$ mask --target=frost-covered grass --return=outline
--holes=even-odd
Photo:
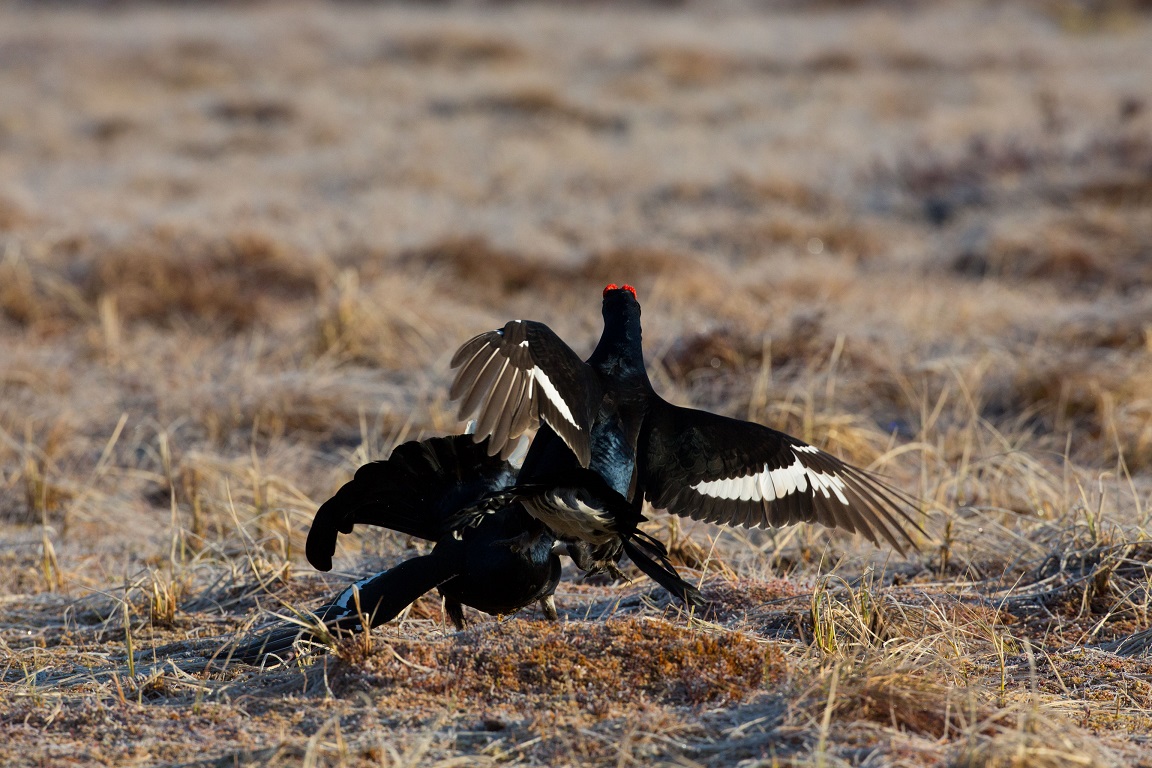
[[[1152,462],[1152,22],[1137,3],[893,4],[888,2],[718,5],[366,5],[4,5],[0,10],[0,730],[5,760],[32,765],[738,765],[1151,765],[1152,662],[1142,656],[1149,643]],[[301,555],[311,514],[357,467],[410,438],[459,431],[446,397],[449,357],[462,340],[517,316],[545,321],[583,353],[600,334],[599,294],[605,282],[636,284],[643,305],[649,370],[665,397],[784,429],[876,472],[923,500],[929,536],[905,556],[818,529],[731,531],[655,515],[651,527],[713,604],[689,616],[639,574],[632,583],[580,582],[571,567],[557,594],[560,625],[531,611],[500,621],[472,612],[467,631],[450,632],[432,595],[386,627],[286,669],[210,665],[219,644],[274,614],[313,607],[355,578],[425,550],[427,544],[378,530],[343,538],[334,575],[313,573]]]

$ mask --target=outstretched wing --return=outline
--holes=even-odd
[[[749,527],[775,527],[801,522],[813,522],[862,534],[876,544],[882,539],[903,553],[903,544],[912,542],[909,529],[923,531],[907,510],[915,500],[868,473],[788,435],[757,424],[672,405],[657,399],[648,415],[640,438],[640,484],[653,506],[681,516],[709,522]]]
[[[506,456],[512,441],[538,420],[543,420],[558,434],[579,459],[581,466],[587,467],[590,461],[590,432],[602,395],[598,380],[591,368],[546,325],[532,321],[515,320],[507,323],[504,328],[483,333],[466,342],[453,357],[451,366],[458,370],[450,390],[451,399],[460,401],[459,417],[462,421],[476,413],[475,440],[490,438],[489,452]]]
[[[490,455],[486,442],[475,443],[469,434],[404,443],[395,448],[389,459],[362,466],[351,480],[318,509],[306,542],[306,554],[310,563],[319,570],[330,571],[338,533],[351,533],[356,524],[380,526],[436,542],[448,532],[451,517],[488,494],[508,486],[515,480],[516,471],[508,462]]]

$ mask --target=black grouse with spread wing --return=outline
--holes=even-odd
[[[317,569],[330,571],[338,533],[351,533],[355,524],[380,526],[436,542],[431,553],[412,558],[380,574],[357,582],[313,613],[329,633],[364,631],[362,615],[368,617],[369,628],[386,623],[423,594],[437,587],[444,598],[446,611],[458,629],[464,626],[463,605],[494,615],[510,614],[539,599],[547,617],[557,618],[552,596],[560,577],[561,567],[552,533],[515,501],[501,506],[474,528],[456,532],[450,523],[461,510],[512,484],[517,472],[506,460],[490,455],[486,443],[475,443],[469,435],[409,442],[396,447],[388,460],[367,464],[318,510],[307,538],[306,555]],[[315,623],[284,621],[226,652],[230,658],[256,664],[268,659],[289,657],[298,641],[319,640],[321,633]]]
[[[584,362],[545,324],[519,319],[465,342],[451,362],[458,370],[449,395],[460,400],[460,418],[477,414],[476,440],[489,439],[488,451],[501,455],[521,432],[535,422],[542,423],[514,486],[494,492],[478,507],[489,511],[516,499],[564,540],[582,540],[604,551],[622,547],[644,572],[661,582],[676,576],[664,559],[665,574],[653,575],[652,562],[642,563],[633,554],[638,545],[650,553],[660,546],[637,531],[643,499],[674,514],[710,522],[750,527],[774,527],[809,521],[860,533],[877,544],[883,539],[900,551],[918,525],[906,509],[913,500],[870,474],[795,438],[761,425],[667,403],[653,389],[645,369],[641,335],[641,310],[633,287],[608,285],[603,292],[604,331],[592,355]],[[692,589],[685,601],[695,602],[699,595]]]

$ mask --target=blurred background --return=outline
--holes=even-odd
[[[1152,384],[1147,364],[1152,313],[1152,51],[1148,10],[1137,3],[729,2],[713,4],[5,3],[0,10],[0,285],[5,481],[0,487],[0,515],[40,522],[25,463],[59,480],[48,501],[75,495],[65,478],[110,465],[167,473],[192,449],[227,458],[271,451],[312,499],[329,491],[332,480],[313,475],[364,442],[456,428],[444,398],[448,357],[464,338],[518,316],[546,321],[582,353],[599,335],[598,293],[605,282],[635,283],[644,306],[649,363],[668,396],[813,434],[812,417],[851,420],[879,442],[919,438],[945,391],[965,392],[960,408],[1033,446],[1098,467],[1152,465]],[[135,490],[95,516],[107,527],[141,504]],[[81,520],[93,499],[70,506]]]
[[[446,398],[451,353],[468,337],[517,317],[544,321],[584,355],[598,339],[603,284],[633,283],[644,308],[648,368],[666,398],[779,427],[886,476],[924,500],[932,518],[922,552],[889,563],[905,580],[1019,580],[1066,548],[1142,541],[1152,478],[1152,4],[1134,0],[687,2],[258,3],[6,2],[0,4],[0,588],[6,644],[49,648],[80,629],[57,620],[68,605],[104,628],[115,610],[180,637],[238,627],[269,583],[307,601],[333,585],[305,579],[301,545],[313,512],[361,463],[386,456],[396,442],[460,429]],[[809,530],[781,536],[660,523],[653,530],[678,543],[679,564],[700,569],[712,550],[730,579],[812,578],[831,562],[851,576],[888,555],[850,537]],[[390,564],[423,545],[376,531],[344,541],[337,563],[351,573]],[[1082,616],[1081,630],[1103,638],[1141,627],[1140,613],[1103,612],[1117,625]],[[569,606],[600,598],[570,585]],[[440,615],[431,598],[415,616]]]

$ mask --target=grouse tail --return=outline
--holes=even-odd
[[[359,581],[344,590],[331,601],[315,610],[311,616],[304,613],[300,619],[284,620],[266,629],[256,637],[223,649],[221,657],[257,666],[283,662],[295,657],[298,648],[309,644],[319,647],[327,647],[335,637],[364,632],[364,616],[368,617],[369,629],[391,620],[420,596],[458,575],[457,567],[450,559],[433,553],[405,561],[383,573]]]
[[[655,581],[674,596],[690,607],[704,607],[707,603],[699,590],[680,577],[668,560],[663,545],[656,541],[657,548],[649,541],[630,537],[624,541],[623,547],[625,552],[636,566],[646,575]]]
[[[475,444],[468,434],[408,442],[396,447],[389,459],[363,465],[351,480],[317,510],[307,539],[306,554],[311,565],[322,571],[330,571],[339,533],[350,534],[356,524],[379,526],[435,542],[448,532],[450,517],[490,493],[511,485],[516,473],[509,463],[497,457],[488,456],[486,443]]]

